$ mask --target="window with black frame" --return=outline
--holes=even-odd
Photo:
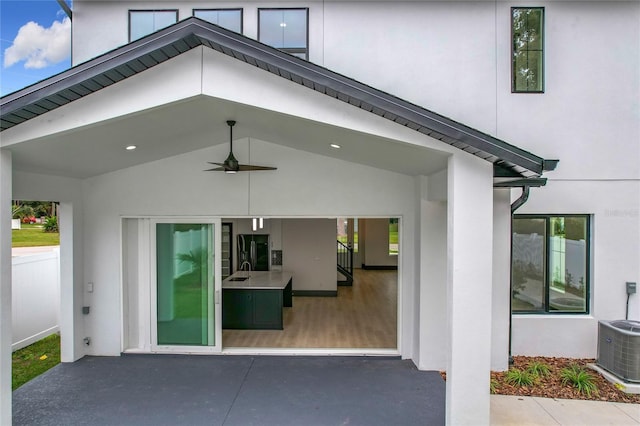
[[[531,8],[515,7],[511,9],[512,17],[512,93],[542,93],[544,89],[544,8]]]
[[[129,40],[134,41],[152,33],[176,23],[178,19],[178,10],[129,10]]]
[[[512,313],[588,313],[589,307],[590,281],[589,277],[590,259],[590,217],[586,215],[515,215],[512,224]]]
[[[193,9],[193,16],[206,21],[238,33],[242,34],[243,29],[242,22],[242,9]]]
[[[259,18],[258,37],[259,41],[266,44],[286,52],[304,59],[308,59],[308,8],[262,9],[258,10]]]

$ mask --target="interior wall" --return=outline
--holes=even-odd
[[[359,245],[364,246],[364,255],[361,262],[368,267],[373,267],[398,266],[398,256],[389,254],[389,218],[369,218],[367,219],[359,219]],[[365,238],[360,239],[361,236]]]
[[[293,292],[308,291],[318,291],[330,293],[337,292],[336,267],[336,219],[283,219],[282,225],[283,270],[293,271]]]

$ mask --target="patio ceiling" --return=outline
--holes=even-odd
[[[234,140],[253,138],[300,150],[408,175],[426,175],[445,168],[448,154],[441,152],[312,121],[206,96],[199,96],[188,100],[170,104],[70,131],[18,143],[5,148],[12,151],[14,169],[22,171],[79,178],[86,178],[200,149],[221,145],[228,148],[229,132],[225,120],[231,118],[239,119],[234,129]],[[217,158],[206,158],[194,167],[207,168],[206,161],[223,161]],[[129,145],[137,145],[137,150],[128,151],[124,148]],[[340,149],[330,148],[331,143],[340,144]]]

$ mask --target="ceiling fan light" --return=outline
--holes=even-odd
[[[234,174],[238,172],[235,170],[227,169],[223,171],[228,174]]]

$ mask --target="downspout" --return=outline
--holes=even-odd
[[[510,276],[510,283],[509,306],[509,328],[508,351],[508,359],[509,365],[513,365],[514,361],[512,355],[512,321],[513,317],[512,310],[513,284],[513,274],[511,271]],[[513,238],[513,213],[519,208],[528,200],[530,188],[529,186],[523,186],[521,196],[511,204],[510,236]],[[510,252],[511,266],[513,263],[513,240],[510,245]]]

